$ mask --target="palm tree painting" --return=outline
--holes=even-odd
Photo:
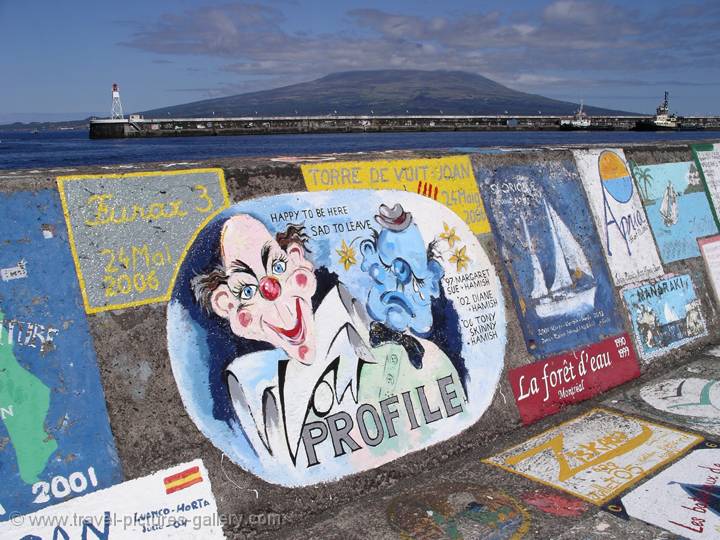
[[[649,192],[649,188],[653,180],[651,173],[649,168],[643,168],[638,166],[633,160],[629,160],[628,162],[639,189],[642,199],[644,205],[652,204],[655,201],[650,199]]]

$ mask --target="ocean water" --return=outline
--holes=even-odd
[[[696,192],[678,196],[678,222],[671,226],[666,226],[659,212],[661,206],[660,201],[646,207],[647,214],[663,263],[701,256],[696,238],[711,235],[717,232],[705,192]]]
[[[217,136],[90,140],[87,131],[40,132],[39,134],[0,131],[0,170],[70,167],[89,165],[114,165],[153,162],[175,163],[190,162],[219,157],[298,156],[340,152],[372,152],[388,150],[427,149],[450,149],[460,152],[488,152],[491,147],[514,148],[579,144],[602,144],[621,146],[626,143],[642,143],[687,140],[705,140],[720,141],[720,132],[691,131],[687,132],[562,132],[556,131],[516,132],[445,132],[320,134]]]

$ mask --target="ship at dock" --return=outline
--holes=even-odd
[[[592,124],[590,118],[583,110],[584,103],[581,100],[580,106],[571,119],[562,119],[560,122],[560,130],[587,130],[591,128]]]
[[[559,128],[562,131],[577,131],[602,130],[600,131],[614,130],[615,126],[611,123],[605,122],[602,123],[596,122],[584,111],[584,103],[582,100],[573,117],[560,119]]]
[[[670,113],[669,104],[669,92],[664,92],[664,100],[656,109],[656,113],[654,117],[649,119],[643,119],[638,121],[635,126],[635,130],[640,131],[656,131],[675,130],[680,129],[681,125],[676,114]]]

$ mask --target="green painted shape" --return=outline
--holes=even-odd
[[[698,151],[711,151],[715,148],[713,143],[706,143],[704,144],[696,144],[692,145],[692,149]]]
[[[5,425],[12,445],[14,449],[21,479],[29,485],[38,481],[38,476],[46,467],[49,459],[58,447],[57,441],[47,433],[44,426],[50,403],[50,389],[46,386],[34,375],[22,367],[15,356],[11,343],[4,343],[0,334],[0,407],[7,409],[12,406],[12,415],[6,413],[2,421]],[[2,312],[0,312],[0,320],[4,319]]]
[[[709,206],[717,227],[720,229],[720,216],[718,215],[718,211],[715,207],[714,201],[707,182],[699,157],[699,152],[714,151],[714,144],[697,144],[691,146],[692,156],[703,185],[707,197],[709,202]]]

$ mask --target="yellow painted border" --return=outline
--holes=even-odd
[[[511,473],[516,474],[534,482],[565,492],[573,496],[597,506],[601,506],[614,498],[628,487],[636,483],[665,465],[685,454],[689,448],[703,441],[704,437],[667,426],[649,421],[637,416],[626,414],[615,410],[597,407],[581,415],[551,427],[519,444],[515,445],[487,458],[481,460],[481,462],[497,467]],[[598,501],[572,491],[564,487],[513,469],[505,465],[493,462],[490,460],[511,451],[534,439],[539,438],[552,431],[591,415],[600,412],[646,423],[651,426],[661,428],[685,435],[693,436],[696,440],[684,447],[675,454],[660,462],[636,477],[629,480],[621,485],[608,496]]]
[[[56,180],[60,195],[63,213],[67,228],[70,247],[81,291],[85,311],[89,314],[150,304],[169,301],[172,289],[181,265],[185,258],[190,247],[204,227],[218,214],[229,207],[230,199],[227,189],[223,168],[201,168],[166,171],[149,171],[129,173],[93,174],[58,176]],[[193,233],[180,254],[166,291],[163,295],[136,301],[119,304],[111,304],[97,307],[90,305],[86,291],[86,286],[75,244],[75,238],[70,217],[64,183],[68,182],[89,179],[120,179],[129,180],[140,177],[185,175],[195,173],[217,173],[223,199],[221,207],[210,214],[201,222]]]

